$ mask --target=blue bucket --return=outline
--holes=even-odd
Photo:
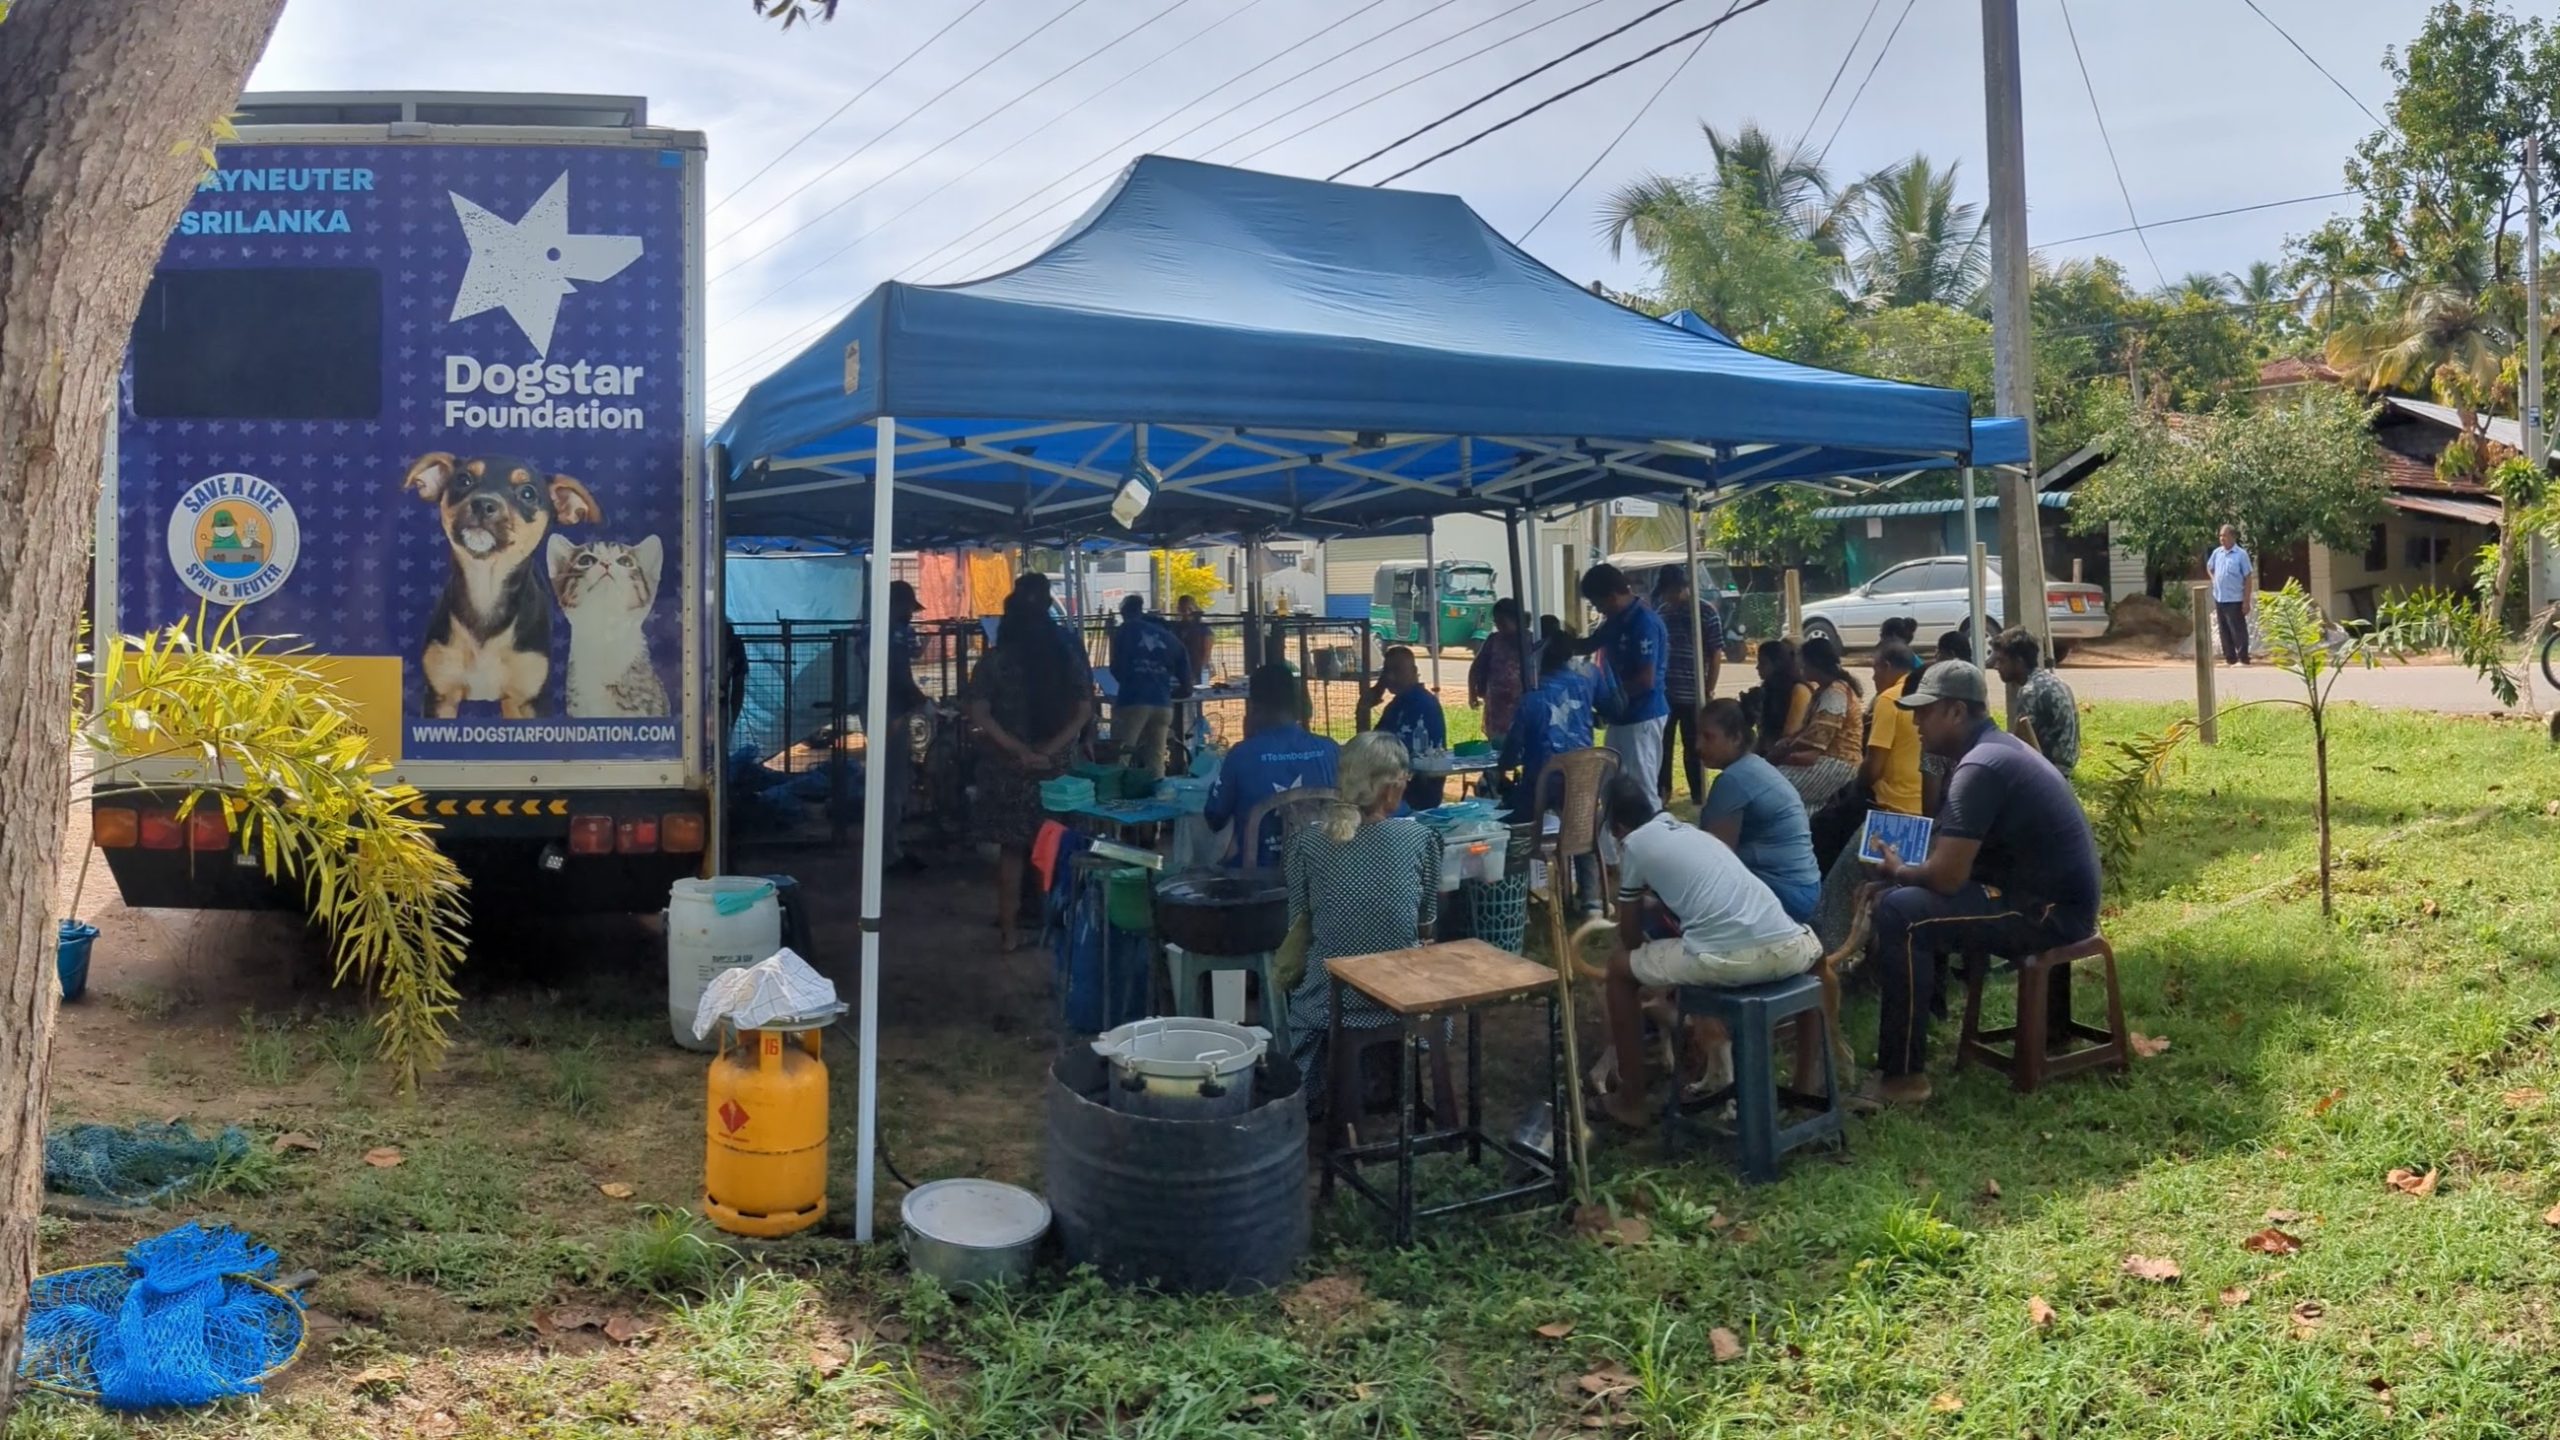
[[[57,968],[62,997],[65,1002],[79,1000],[85,992],[89,971],[92,944],[99,932],[95,926],[74,920],[62,920],[58,925]]]

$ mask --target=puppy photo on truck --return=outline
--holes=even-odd
[[[591,525],[605,518],[599,503],[582,483],[566,475],[543,473],[527,460],[485,455],[462,461],[449,452],[429,452],[411,464],[403,486],[437,507],[451,559],[449,578],[429,617],[421,659],[431,716],[454,719],[465,700],[496,701],[503,719],[535,718],[551,668],[552,592],[538,558],[553,526]]]

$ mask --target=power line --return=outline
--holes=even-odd
[[[1622,24],[1502,84],[1459,107],[1339,168],[1324,178],[1330,181],[1339,180],[1350,171],[1378,158],[1484,104],[1504,93],[1604,43],[1681,4],[1687,0],[1663,0],[1663,2]]]
[[[2136,232],[2140,229],[2156,229],[2204,220],[2349,197],[2359,193],[2350,189],[2227,208],[2150,222],[2140,227],[2127,226],[2042,242],[2046,246],[2062,246]]]
[[[1817,162],[1826,157],[1844,129],[1893,46],[1916,4],[1916,0],[1907,0],[1905,5],[1851,98],[1817,156]]]
[[[2386,124],[2362,99],[2346,86],[2265,11],[2256,0],[2244,0],[2250,9],[2282,38],[2333,86],[2378,126],[2388,128]]]
[[[1880,9],[1883,0],[1871,0],[1870,10],[1843,55],[1815,110],[1799,133],[1800,139],[1809,135],[1812,127],[1826,108]]]
[[[1636,65],[1681,43],[1714,31],[1731,19],[1765,6],[1771,0],[1742,0],[1716,20],[1673,37],[1632,58],[1584,80],[1372,184],[1373,188],[1382,187],[1448,157],[1524,120],[1575,94],[1599,84]]]
[[[798,196],[860,158],[918,116],[1093,0],[1075,0],[1072,4],[957,79],[824,170],[792,189],[731,233],[732,237],[743,234]]]
[[[2132,200],[2107,126],[2077,39],[2068,0],[2060,0],[2060,9],[2066,25],[2066,31],[2107,154],[2134,233],[2146,256],[2152,264],[2163,288],[2169,287],[2165,273],[2151,249]]]
[[[1663,80],[1609,142],[1577,175],[1514,243],[1524,246],[1572,193],[1577,190],[1623,141],[1695,59],[1711,35],[1701,35],[1681,61]]]
[[[953,28],[983,7],[987,0],[975,0],[968,8],[943,25],[924,41],[898,60],[768,161],[751,176],[712,204],[706,215],[715,215],[728,203],[753,185],[882,84]]]
[[[1131,68],[1117,79],[1046,120],[1041,128],[1029,131],[965,169],[950,176],[928,193],[899,211],[858,234],[790,279],[777,286],[730,317],[752,310],[803,280],[832,264],[870,238],[947,191],[957,184],[1016,149],[1035,136],[1044,134],[1048,127],[1055,126],[1095,102],[1167,57],[1262,4],[1265,0],[1249,0],[1247,3],[1211,25]],[[1113,41],[1104,51],[1120,43],[1191,0],[1173,0],[1165,8]],[[915,157],[895,171],[873,182],[866,190],[885,182],[908,167],[919,162],[944,147],[939,146]],[[812,225],[843,208],[863,192],[858,193],[811,221]],[[1098,50],[1068,69],[1073,69],[1091,60],[1103,52]],[[980,120],[979,125],[1001,113],[1001,109]],[[1039,88],[1034,86],[1034,90],[1017,99],[1025,98]],[[1061,76],[1068,72],[1060,71]]]
[[[945,149],[1046,88],[1112,50],[1194,0],[1170,0],[1164,6],[1027,89],[1018,92],[959,131],[906,160],[744,258],[711,277],[716,282],[840,212],[874,190]],[[1097,91],[1053,118],[1050,124],[1082,108],[1102,92]],[[778,292],[770,292],[745,308],[751,309]]]

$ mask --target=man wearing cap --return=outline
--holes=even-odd
[[[923,863],[904,851],[901,839],[905,807],[912,785],[912,723],[929,705],[929,699],[914,679],[913,664],[922,647],[912,622],[923,608],[912,583],[895,579],[890,586],[891,635],[889,640],[888,723],[882,734],[887,747],[884,757],[883,860],[886,867],[907,873],[923,870]]]
[[[1871,942],[1883,982],[1878,1081],[1860,1098],[1866,1103],[1919,1104],[1931,1095],[1925,1068],[1927,1034],[1942,958],[1970,952],[2019,957],[2083,940],[2096,932],[2102,880],[2091,828],[2066,778],[2031,747],[1991,723],[1984,673],[1968,661],[1945,661],[1932,665],[1895,703],[1911,713],[1925,749],[1954,763],[1927,856],[1912,861],[1885,848]],[[2057,1008],[2068,1007],[2068,991],[2056,988]]]

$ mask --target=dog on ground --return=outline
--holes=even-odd
[[[496,700],[505,719],[532,719],[549,677],[553,598],[536,558],[553,526],[592,524],[604,519],[600,504],[583,484],[567,475],[542,473],[530,461],[504,456],[481,456],[463,460],[448,452],[430,452],[411,464],[403,487],[437,506],[451,556],[450,576],[429,620],[421,660],[432,716],[453,719],[465,700]]]

